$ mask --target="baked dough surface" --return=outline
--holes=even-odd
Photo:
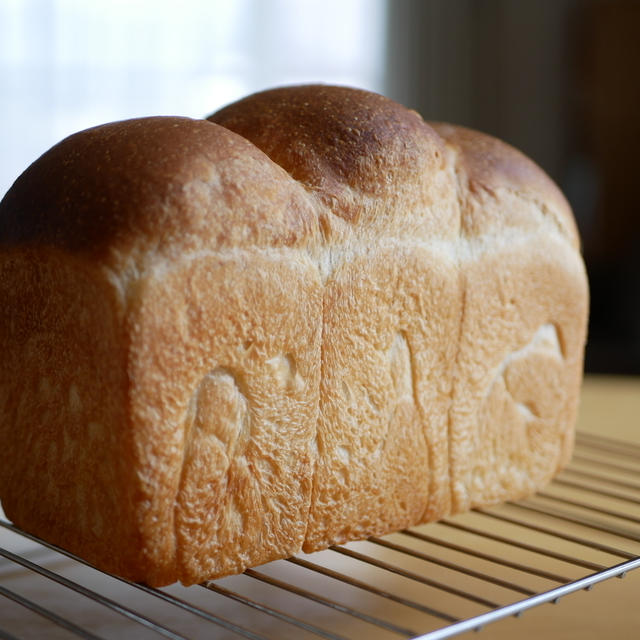
[[[586,331],[588,291],[575,223],[565,199],[548,177],[521,153],[483,134],[440,123],[427,124],[416,114],[378,95],[342,87],[310,86],[274,90],[251,96],[202,121],[161,116],[104,125],[66,138],[27,169],[0,203],[0,499],[13,522],[109,571],[154,585],[198,582],[286,556],[434,520],[451,513],[528,495],[549,481],[567,462],[572,449]]]

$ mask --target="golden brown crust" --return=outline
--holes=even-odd
[[[0,492],[6,512],[17,524],[73,551],[108,570],[155,585],[217,577],[293,553],[392,530],[535,491],[565,464],[571,450],[586,328],[587,286],[573,219],[563,196],[538,167],[508,146],[481,134],[444,124],[427,125],[416,114],[380,96],[341,87],[310,86],[280,89],[251,96],[202,121],[179,118],[148,118],[97,127],[62,141],[27,170],[0,204],[0,352]]]
[[[436,173],[442,164],[441,140],[419,115],[380,95],[344,87],[310,85],[270,90],[249,96],[211,115],[209,119],[239,134],[254,144],[298,181],[316,193],[333,214],[351,223],[366,227],[380,223],[386,216],[393,215],[408,198],[414,207],[423,203],[416,199],[417,194],[422,197],[426,178]],[[405,214],[405,219],[395,219],[383,233],[393,229],[397,232],[411,219]],[[375,206],[381,202],[389,203],[388,207]]]
[[[553,217],[554,221],[571,243],[577,248],[579,244],[578,231],[569,205],[561,191],[541,168],[515,148],[489,135],[452,124],[431,122],[429,123],[448,145],[456,151],[456,170],[470,193],[477,197],[488,194],[499,200],[504,192],[513,192],[520,198],[531,202],[545,213]],[[466,233],[479,235],[488,231],[487,222],[499,231],[508,226],[516,226],[523,221],[496,215],[501,207],[486,206],[486,214],[463,218],[463,228]]]
[[[320,191],[330,199],[340,194],[345,186],[371,196],[384,197],[405,183],[407,171],[413,171],[417,181],[422,179],[418,169],[424,162],[425,149],[432,155],[437,149],[435,137],[417,114],[378,94],[342,87],[314,85],[271,90],[252,95],[213,114],[208,119],[238,133],[253,143],[300,182]]]
[[[372,255],[363,254],[341,264],[325,285],[317,467],[304,551],[315,551],[333,544],[405,528],[423,520],[441,517],[449,512],[450,490],[448,475],[447,415],[455,344],[440,338],[458,332],[461,299],[458,280],[451,258],[425,247],[396,243],[381,247]]]
[[[175,117],[149,117],[98,126],[70,136],[52,148],[21,175],[3,200],[0,245],[41,244],[100,259],[107,253],[117,251],[130,252],[133,245],[150,238],[155,242],[154,251],[162,251],[177,243],[179,250],[253,246],[294,246],[307,240],[314,230],[308,202],[287,176],[252,145],[228,130],[206,121]],[[266,200],[273,206],[264,207]]]
[[[37,250],[18,248],[0,253],[0,346],[3,355],[0,376],[0,489],[4,511],[14,522],[118,574],[144,578],[151,569],[138,551],[143,541],[135,523],[139,507],[135,460],[122,452],[130,452],[126,394],[126,337],[118,297],[96,268],[55,249],[45,248]]]
[[[246,250],[179,263],[165,273],[147,279],[132,305],[129,334],[131,343],[129,358],[130,398],[134,437],[141,457],[137,465],[144,477],[145,520],[140,525],[150,553],[156,554],[156,566],[171,558],[174,578],[190,584],[208,576],[241,572],[244,568],[296,553],[302,546],[309,506],[314,459],[312,449],[317,418],[320,338],[321,286],[317,271],[309,260],[294,260],[290,253]]]

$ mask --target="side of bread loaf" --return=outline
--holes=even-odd
[[[275,90],[251,96],[202,121],[179,118],[150,118],[106,125],[70,137],[49,151],[22,175],[0,205],[0,348],[0,497],[8,517],[21,526],[75,552],[107,570],[155,585],[216,577],[298,552],[394,530],[462,510],[532,493],[562,467],[570,456],[586,332],[587,285],[571,211],[556,187],[535,165],[511,148],[487,136],[448,125],[427,125],[419,116],[380,96],[346,88],[309,86]]]
[[[537,166],[518,152],[495,139],[458,127],[436,124],[435,129],[450,145],[461,211],[461,235],[458,252],[464,302],[453,383],[450,416],[450,470],[454,511],[461,511],[531,494],[567,464],[572,450],[580,387],[588,310],[588,290],[584,266],[579,251],[579,241],[571,211],[559,190]]]

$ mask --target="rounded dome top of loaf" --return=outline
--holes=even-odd
[[[561,191],[551,178],[533,161],[516,148],[490,135],[464,127],[447,123],[429,122],[448,147],[454,149],[456,174],[464,180],[467,192],[477,200],[484,191],[494,199],[499,191],[510,192],[522,200],[530,202],[544,214],[552,217],[557,227],[568,241],[575,247],[579,246],[578,230],[569,204]],[[462,221],[463,230],[469,235],[480,235],[488,230],[486,220],[482,221],[480,215],[474,220]],[[504,218],[509,214],[508,209],[495,208],[496,215],[490,216],[489,225],[501,230],[514,222]]]
[[[297,180],[314,190],[335,214],[355,223],[363,212],[363,198],[391,198],[406,191],[422,192],[424,182],[442,166],[442,143],[439,137],[423,120],[419,114],[379,94],[343,86],[317,85],[303,85],[278,88],[256,93],[240,100],[211,115],[209,119],[239,134],[253,143]]]
[[[115,122],[91,128],[69,136],[41,156],[19,177],[0,204],[0,244],[44,244],[75,252],[101,253],[102,249],[126,253],[140,243],[151,242],[160,250],[177,245],[183,250],[201,247],[295,245],[312,232],[316,224],[311,205],[303,189],[253,145],[231,131],[207,121],[180,117],[158,116]]]
[[[205,120],[163,116],[133,119],[97,126],[70,136],[41,156],[20,176],[0,204],[0,245],[42,244],[77,253],[111,256],[106,263],[154,250],[154,255],[226,248],[265,247],[308,247],[322,242],[343,242],[355,233],[366,243],[377,237],[455,240],[460,233],[475,237],[505,226],[534,228],[542,217],[548,218],[574,246],[578,246],[577,230],[565,198],[543,171],[521,153],[490,136],[451,125],[425,123],[418,114],[381,95],[347,87],[304,84],[259,92],[225,107]],[[532,204],[520,217],[509,214],[509,208],[493,206],[491,194],[498,190],[511,192],[516,199]],[[481,214],[462,215],[471,203]]]

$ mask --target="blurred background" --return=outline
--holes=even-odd
[[[491,133],[518,147],[540,164],[564,190],[576,213],[591,284],[592,307],[586,365],[589,372],[640,374],[640,200],[635,190],[640,168],[640,0],[180,0],[1,0],[0,5],[0,196],[7,190],[22,170],[53,144],[72,132],[108,121],[145,115],[172,114],[201,117],[248,93],[276,85],[315,82],[346,84],[381,92],[419,111],[425,118],[459,123]]]

